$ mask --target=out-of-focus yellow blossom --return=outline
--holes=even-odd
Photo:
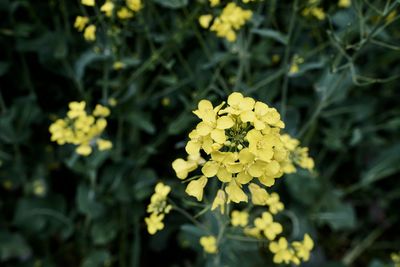
[[[391,255],[391,258],[394,264],[394,267],[400,267],[400,252],[396,253],[392,253]]]
[[[11,190],[13,188],[13,184],[12,181],[8,180],[4,180],[6,181],[3,181],[2,185],[4,189],[9,190]]]
[[[294,55],[292,62],[289,69],[289,74],[293,75],[299,72],[300,68],[300,64],[304,63],[304,59],[301,57],[297,55]]]
[[[113,63],[113,69],[115,70],[119,70],[125,68],[125,63],[124,63],[120,61],[117,61]]]
[[[97,105],[93,113],[90,115],[85,112],[86,104],[83,100],[82,102],[71,102],[69,105],[69,110],[67,113],[67,117],[63,119],[58,119],[50,125],[49,130],[52,135],[50,139],[60,145],[68,144],[72,144],[76,145],[76,153],[85,156],[92,154],[92,144],[96,143],[100,151],[101,150],[106,150],[112,148],[112,142],[99,138],[108,124],[104,117],[108,116],[110,113],[109,109],[100,105]]]
[[[201,15],[199,18],[199,24],[204,28],[208,28],[213,18],[213,16],[209,14],[205,14],[207,15]]]
[[[338,5],[338,6],[342,8],[346,8],[350,7],[352,3],[351,4],[351,0],[339,0]]]
[[[118,103],[116,99],[114,98],[110,98],[108,99],[108,103],[111,107],[115,107]]]
[[[33,183],[33,192],[35,196],[41,197],[45,196],[46,192],[46,187],[45,183],[41,180],[35,180]]]
[[[164,227],[163,218],[164,220],[165,215],[163,214],[152,213],[149,217],[145,218],[145,224],[146,222],[148,232],[152,235],[156,233],[158,231],[163,229]]]
[[[390,23],[395,19],[397,15],[397,11],[395,10],[393,10],[393,12],[392,10],[386,18],[386,23]]]
[[[77,30],[81,32],[85,27],[89,21],[89,18],[84,16],[77,16],[75,20],[74,26]]]
[[[95,6],[95,0],[81,0],[82,5],[91,6]]]
[[[257,184],[252,183],[249,185],[249,189],[251,193],[252,197],[252,203],[255,205],[259,205],[263,206],[266,205],[269,198],[269,195],[266,190],[257,185]]]
[[[215,237],[213,236],[204,236],[200,238],[200,243],[206,253],[213,254],[217,253],[218,249],[217,246],[217,241]]]
[[[212,7],[216,6],[220,4],[220,0],[209,0],[210,4],[211,8]]]
[[[248,227],[244,229],[244,234],[247,234],[245,235],[253,237],[259,239],[261,239],[262,238],[261,231],[256,227]]]
[[[134,15],[134,14],[131,10],[126,7],[123,7],[117,11],[117,17],[120,19],[124,20],[132,18]]]
[[[211,210],[215,210],[216,208],[220,207],[220,210],[222,214],[224,214],[226,201],[226,196],[224,191],[220,189],[217,193],[215,198],[212,204]]]
[[[96,140],[96,144],[97,144],[99,150],[102,151],[111,149],[113,145],[111,144],[113,143],[108,140],[105,140],[100,138]]]
[[[289,156],[286,161],[281,164],[284,172],[287,173],[292,173],[296,171],[295,164],[305,169],[312,171],[314,167],[314,161],[308,154],[308,147],[300,147],[300,141],[292,137],[287,134],[280,136],[286,148],[289,152]]]
[[[255,219],[254,222],[255,227],[262,232],[266,238],[270,240],[274,240],[278,234],[280,234],[283,230],[282,226],[278,223],[273,221],[273,219],[272,215],[268,212],[263,212],[261,217]]]
[[[171,99],[168,97],[163,97],[161,101],[161,104],[166,107],[170,105],[171,103]]]
[[[96,26],[94,25],[90,25],[87,27],[86,28],[84,32],[84,36],[85,40],[90,41],[95,41],[96,39]]]
[[[142,1],[140,0],[126,0],[126,3],[127,7],[133,11],[137,12],[138,11],[142,8]]]
[[[274,253],[273,262],[277,264],[285,263],[286,264],[296,261],[294,258],[296,258],[293,249],[288,248],[288,243],[286,239],[287,238],[282,237],[276,242],[271,242],[269,246],[270,252]],[[298,258],[297,261],[298,263]]]
[[[154,234],[158,231],[163,229],[164,225],[163,220],[166,214],[168,214],[173,207],[167,203],[167,197],[171,190],[171,187],[160,182],[155,186],[155,191],[151,198],[150,203],[147,207],[147,212],[150,213],[150,217],[145,218],[145,222],[147,226],[148,231],[150,234]]]
[[[284,204],[281,202],[280,201],[279,195],[275,192],[271,193],[266,201],[266,203],[269,207],[269,211],[273,214],[276,214],[284,209]]]
[[[247,21],[251,19],[252,15],[252,11],[243,9],[239,6],[238,6],[233,2],[229,2],[224,8],[219,16],[215,18],[210,30],[216,33],[218,37],[224,38],[229,41],[232,42],[236,40],[236,31],[240,29]],[[208,28],[209,24],[212,19],[212,15],[202,15],[199,20],[200,25],[204,28]],[[212,2],[210,6],[214,6]]]
[[[93,115],[99,117],[108,117],[110,115],[110,111],[109,108],[106,107],[99,104],[98,103],[95,107],[94,112],[93,110]]]
[[[295,250],[296,255],[298,259],[300,259],[304,261],[308,261],[310,257],[310,253],[314,246],[314,243],[310,236],[307,234],[305,234],[303,240],[303,242],[300,242],[296,241],[292,243],[292,245]]]
[[[111,1],[107,0],[100,8],[100,12],[101,11],[105,13],[107,17],[111,17],[114,9],[114,3]]]
[[[257,0],[242,0],[242,2],[246,4],[251,2],[255,2]]]
[[[318,0],[309,0],[308,2],[308,6],[303,9],[302,14],[303,16],[308,17],[313,17],[317,19],[322,21],[323,20],[326,18],[326,15],[323,9],[324,8],[319,7],[320,1]]]
[[[248,212],[244,211],[233,210],[231,214],[231,224],[234,226],[238,226],[243,227],[247,226],[248,222],[249,215]]]

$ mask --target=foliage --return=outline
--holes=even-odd
[[[236,30],[236,40],[219,38],[213,30],[204,29],[199,23],[200,16],[210,14],[216,19],[227,2],[211,7],[207,1],[167,0],[148,0],[126,20],[115,14],[132,1],[114,1],[115,9],[109,17],[101,0],[93,7],[82,5],[80,1],[0,0],[0,7],[0,173],[0,266],[160,266],[214,266],[216,257],[204,253],[199,240],[204,234],[198,226],[172,209],[164,221],[166,227],[154,236],[147,233],[145,221],[146,209],[158,181],[171,185],[170,198],[180,200],[187,210],[197,210],[199,203],[187,196],[171,165],[176,158],[183,158],[187,135],[197,122],[192,112],[202,98],[218,104],[235,90],[276,107],[285,123],[285,132],[299,139],[315,160],[315,172],[301,170],[278,180],[274,187],[285,206],[287,234],[291,240],[300,240],[307,231],[315,241],[308,266],[392,266],[391,253],[398,253],[400,245],[399,227],[400,117],[398,81],[400,68],[397,63],[400,58],[399,0],[307,1],[233,1],[244,9],[252,11],[252,18]],[[84,101],[89,112],[99,104],[110,109],[103,135],[112,142],[112,148],[104,151],[95,150],[86,157],[75,153],[76,145],[61,145],[51,141],[50,124],[67,115],[69,102]],[[267,243],[236,241],[228,241],[221,248],[221,266],[274,266]],[[96,29],[91,35],[74,27],[77,16],[87,16]],[[199,213],[198,218],[213,223],[209,213]],[[209,238],[204,243],[213,246]]]

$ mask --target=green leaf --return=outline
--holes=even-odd
[[[269,29],[252,29],[251,32],[252,33],[259,35],[263,37],[269,38],[281,43],[285,45],[287,45],[288,41],[288,37],[277,31],[276,31]]]
[[[13,259],[24,259],[28,258],[31,254],[31,250],[24,238],[19,234],[13,234],[0,229],[0,262],[2,262]]]
[[[95,223],[91,230],[91,236],[93,241],[95,245],[104,245],[110,242],[116,237],[117,233],[118,225],[114,223],[116,222],[110,221],[101,221],[103,222],[99,222]]]
[[[111,256],[109,252],[105,250],[94,250],[96,251],[92,251],[88,256],[86,256],[83,262],[82,267],[103,267],[109,265],[111,260]]]
[[[79,211],[94,219],[100,217],[104,212],[104,207],[100,203],[96,202],[95,196],[95,192],[91,190],[85,185],[81,184],[78,188],[78,191],[76,199],[78,208]]]

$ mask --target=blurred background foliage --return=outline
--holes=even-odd
[[[114,19],[101,20],[96,42],[88,43],[73,27],[74,19],[85,10],[78,1],[54,0],[0,0],[0,266],[80,266],[87,267],[110,266],[206,266],[207,261],[198,242],[197,230],[183,217],[175,214],[166,218],[166,228],[156,236],[148,236],[143,220],[147,203],[156,182],[162,180],[174,186],[173,197],[184,198],[184,193],[171,167],[171,161],[183,155],[187,133],[196,123],[192,111],[200,99],[221,100],[233,91],[240,91],[278,108],[284,118],[287,132],[303,141],[316,161],[316,172],[312,175],[300,172],[279,181],[277,187],[296,227],[310,231],[317,243],[311,259],[305,266],[364,266],[375,267],[392,266],[389,255],[400,248],[399,220],[400,188],[400,94],[398,85],[400,52],[399,0],[353,0],[349,8],[340,8],[335,1],[321,1],[327,17],[323,20],[302,16],[302,10],[308,5],[307,1],[256,1],[247,6],[254,12],[251,22],[239,32],[237,42],[229,43],[198,26],[198,17],[210,9],[205,1],[171,0],[145,0],[143,9],[130,21],[122,24]],[[87,157],[79,157],[69,145],[59,146],[50,142],[49,126],[55,118],[64,116],[69,102],[85,100],[92,109],[98,103],[106,105],[115,98],[106,132],[115,147],[107,152],[97,152]],[[229,260],[229,266],[273,266],[267,248],[254,244],[232,242],[236,252]],[[112,67],[116,61],[124,61],[124,68],[117,70]]]

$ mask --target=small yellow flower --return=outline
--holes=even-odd
[[[112,15],[112,13],[114,9],[114,3],[110,1],[106,1],[101,7],[100,10],[101,11],[105,13],[107,17],[111,17]]]
[[[171,99],[168,97],[163,97],[161,101],[161,104],[166,107],[170,105],[171,103]]]
[[[391,254],[391,258],[394,264],[394,267],[400,267],[400,252],[398,253],[393,253]]]
[[[115,70],[119,70],[125,68],[125,63],[124,63],[120,61],[117,61],[113,63],[113,69]]]
[[[33,183],[33,192],[36,196],[41,197],[43,197],[46,193],[46,187],[43,181],[41,180],[35,180]]]
[[[124,20],[132,18],[134,15],[134,13],[132,11],[125,7],[122,7],[119,11],[118,9],[117,16],[118,18]]]
[[[83,144],[79,146],[76,149],[76,153],[83,156],[87,156],[91,154],[92,150],[91,146],[86,144]]]
[[[141,0],[126,0],[126,3],[127,7],[133,11],[137,12],[138,11],[142,8],[142,4]]]
[[[108,117],[110,115],[110,111],[109,108],[106,107],[99,104],[98,103],[95,107],[94,112],[93,110],[93,115],[97,117]]]
[[[111,149],[113,145],[111,141],[107,140],[105,140],[100,138],[96,140],[96,144],[97,144],[99,150],[102,151]]]
[[[209,0],[210,4],[211,8],[212,7],[216,6],[220,4],[220,0]]]
[[[77,16],[75,20],[74,26],[77,30],[81,32],[85,27],[89,21],[89,18],[84,16]]]
[[[203,15],[199,17],[199,24],[204,28],[208,28],[213,18],[212,15],[208,14],[204,15]]]
[[[81,0],[82,5],[91,6],[95,6],[95,0]]]
[[[247,226],[248,222],[249,215],[248,212],[244,211],[240,211],[234,210],[231,214],[231,224],[234,226],[239,226],[243,227]]]
[[[94,25],[90,25],[87,27],[86,28],[84,32],[84,38],[88,41],[95,41],[96,39],[96,26]]]
[[[204,236],[200,238],[200,244],[201,244],[203,248],[206,253],[213,254],[217,253],[218,250],[217,245],[217,241],[215,237],[213,236]]]
[[[115,107],[118,103],[116,99],[114,98],[110,98],[108,99],[108,103],[111,107]]]
[[[145,218],[145,222],[147,225],[147,229],[150,234],[153,235],[158,231],[163,229],[164,227],[164,223],[162,222],[165,216],[164,214],[160,214],[152,213],[149,217]]]
[[[283,230],[281,224],[274,222],[271,214],[267,212],[263,212],[261,217],[255,219],[254,222],[255,227],[264,233],[264,236],[270,240],[274,240],[276,236],[282,232]]]
[[[262,206],[267,205],[267,202],[269,198],[269,195],[266,190],[257,185],[257,184],[252,183],[249,185],[249,189],[251,193],[252,197],[252,203],[255,205],[260,205]]]
[[[296,254],[297,258],[301,259],[305,261],[308,261],[310,257],[310,253],[314,246],[314,243],[310,236],[307,234],[305,234],[303,240],[303,242],[293,242],[292,245],[294,247]]]
[[[282,202],[280,202],[280,200],[279,195],[275,192],[272,192],[266,201],[266,203],[269,207],[269,211],[273,214],[276,214],[284,209],[284,206]]]
[[[288,243],[286,239],[287,238],[282,237],[276,242],[271,242],[269,246],[270,251],[275,254],[273,258],[273,262],[277,264],[279,264],[283,263],[287,264],[292,261],[292,259],[294,256],[294,252],[288,248]]]
[[[338,6],[342,8],[346,8],[350,7],[352,3],[351,4],[351,0],[339,0],[338,5]]]

